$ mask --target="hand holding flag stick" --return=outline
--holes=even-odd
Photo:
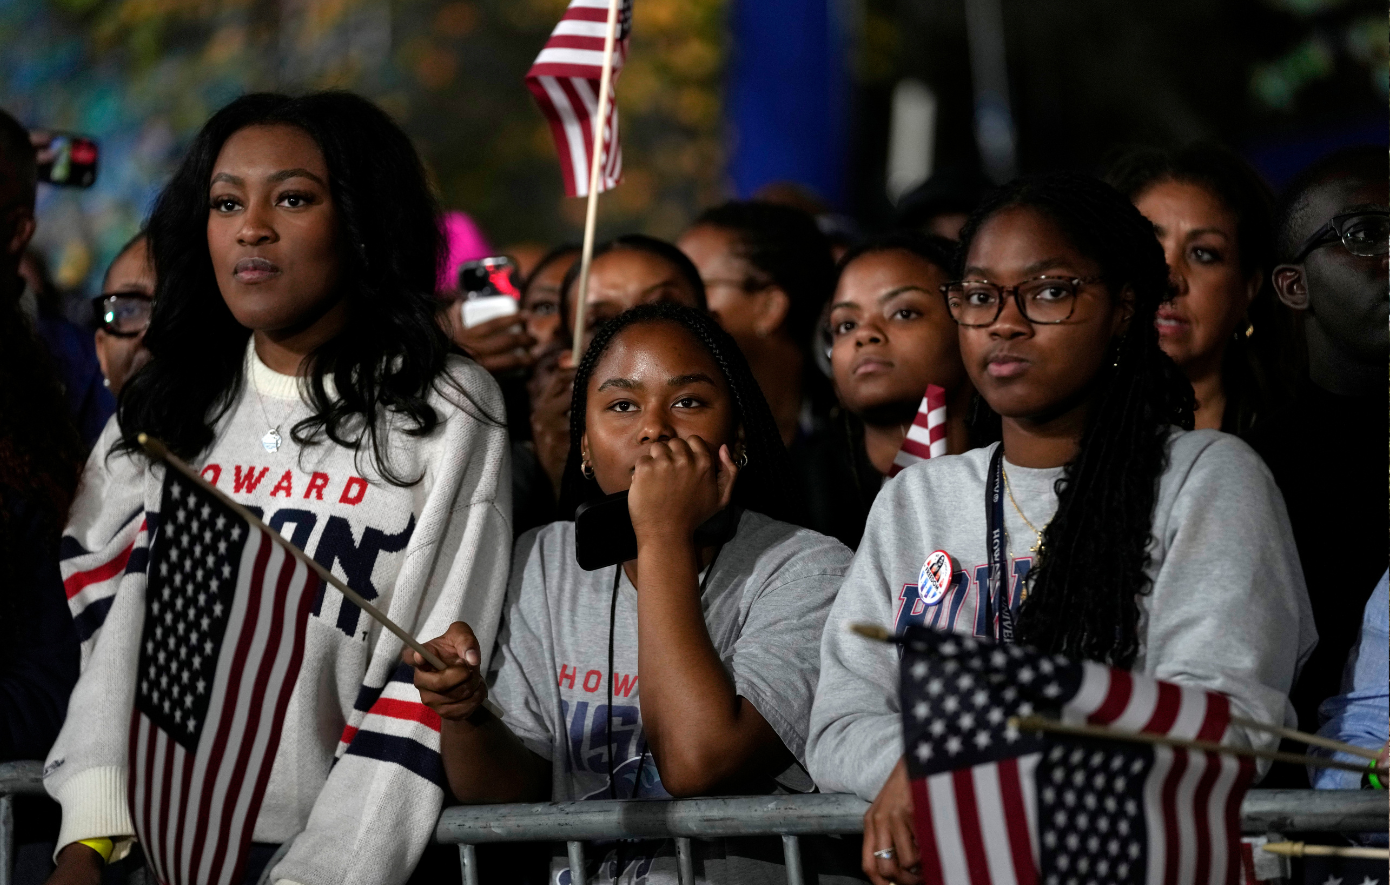
[[[1155,734],[1124,732],[1101,726],[1065,724],[1039,716],[1013,717],[1009,723],[1021,731],[1044,731],[1068,735],[1156,744],[1269,759],[1275,761],[1360,772],[1365,770],[1363,765],[1330,759],[1275,751],[1234,747],[1213,742],[1185,740]],[[1231,716],[1230,723],[1235,726],[1275,734],[1281,737],[1371,760],[1379,758],[1376,751],[1284,727],[1272,725],[1241,717]],[[899,641],[895,635],[881,626],[869,624],[851,624],[849,630],[870,640],[892,643]],[[1384,777],[1387,770],[1382,766],[1378,771]]]
[[[268,526],[248,509],[232,500],[181,459],[168,450],[160,441],[141,432],[137,437],[138,442],[150,457],[163,462],[213,496],[254,527],[264,530],[273,541],[284,549],[287,554],[303,564],[340,592],[349,600],[418,653],[438,671],[448,667],[440,658],[412,637],[402,628],[316,561]]]

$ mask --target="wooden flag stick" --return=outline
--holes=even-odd
[[[1262,849],[1273,854],[1289,857],[1324,856],[1386,860],[1390,860],[1390,849],[1385,848],[1319,845],[1300,842],[1276,842],[1263,844]]]
[[[1366,770],[1364,766],[1337,760],[1262,749],[1237,747],[1210,741],[1185,739],[1149,733],[1120,731],[1104,726],[1067,724],[1039,716],[1010,717],[1009,724],[1020,731],[1049,732],[1074,736],[1133,742],[1265,759],[1307,766],[1332,768],[1360,773]],[[1387,769],[1379,768],[1378,773],[1385,777]]]
[[[1271,725],[1242,717],[1232,716],[1229,723],[1239,728],[1249,728],[1253,731],[1262,731],[1298,742],[1356,756],[1373,761],[1379,758],[1379,752],[1317,735],[1312,735],[1279,725]],[[1311,756],[1300,756],[1294,753],[1278,753],[1281,758],[1275,761],[1297,761],[1297,763],[1328,768],[1342,768],[1347,771],[1364,771],[1366,767],[1348,763],[1333,764],[1332,760],[1319,760]],[[849,631],[877,642],[897,642],[897,638],[887,629],[874,624],[850,624]],[[1019,722],[1048,722],[1048,728],[1030,728],[1030,731],[1060,731],[1051,725],[1062,725],[1039,717],[1027,717]],[[1217,751],[1241,754],[1236,748],[1211,745],[1223,748]],[[1130,732],[1114,732],[1104,729],[1107,734],[1098,736],[1124,735]],[[1250,754],[1268,754],[1271,750],[1250,750]],[[1272,756],[1260,756],[1264,759],[1276,759]],[[1072,727],[1065,728],[1100,728],[1096,727]]]
[[[1379,757],[1376,750],[1356,746],[1332,739],[1280,726],[1272,725],[1240,717],[1233,717],[1229,720],[1232,724],[1240,727],[1272,733],[1287,739],[1344,753],[1373,761]]]
[[[171,452],[157,439],[142,433],[137,436],[137,441],[152,458],[162,461],[212,495],[246,521],[265,532],[292,557],[305,565],[344,596],[418,653],[437,670],[447,669],[444,662],[412,637],[391,619],[336,577],[331,572],[287,540],[278,532],[269,527],[250,510],[234,501],[210,483],[190,466]]]
[[[862,637],[876,641],[891,643],[895,641],[894,635],[887,629],[877,625],[861,623],[849,625],[849,630]]]
[[[589,278],[595,236],[598,194],[603,155],[603,138],[607,121],[612,65],[615,48],[619,5],[622,0],[609,0],[609,6],[597,111],[591,123],[593,137],[585,225],[582,247],[577,301],[572,344],[572,364],[578,366],[581,356]]]

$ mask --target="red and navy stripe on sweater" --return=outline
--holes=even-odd
[[[66,597],[80,641],[85,643],[100,629],[112,605],[120,582],[125,575],[146,572],[149,560],[149,542],[158,525],[160,515],[138,509],[127,518],[108,544],[102,550],[88,551],[72,536],[64,535],[60,544],[60,564]]]
[[[409,665],[399,664],[382,687],[363,685],[354,704],[354,711],[340,739],[337,756],[358,756],[397,764],[442,788],[446,782],[439,748],[441,721],[439,715],[421,702],[419,691],[413,686],[413,670]]]

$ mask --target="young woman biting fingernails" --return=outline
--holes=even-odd
[[[480,802],[687,797],[811,789],[802,764],[810,701],[815,685],[821,627],[850,555],[837,541],[771,518],[780,511],[785,453],[767,405],[734,342],[706,314],[674,304],[634,307],[600,329],[577,371],[566,499],[579,501],[624,491],[637,541],[636,559],[586,573],[577,565],[574,523],[561,521],[524,535],[517,544],[506,612],[492,671],[484,685],[476,662],[480,646],[467,625],[456,624],[432,645],[452,667],[436,674],[409,653],[424,700],[444,717],[445,768],[451,788],[460,801]],[[778,840],[698,840],[695,863],[710,883],[785,882]],[[674,843],[658,840],[610,845],[594,852],[590,881],[677,882]],[[694,530],[725,508],[734,508],[738,528],[725,543],[697,544]],[[567,859],[555,856],[551,881],[568,881]],[[486,695],[503,711],[500,718],[480,705]]]

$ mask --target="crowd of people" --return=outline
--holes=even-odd
[[[705,209],[674,243],[633,232],[598,245],[582,287],[578,246],[560,243],[523,270],[518,313],[467,326],[450,280],[440,212],[409,138],[375,105],[349,93],[243,96],[216,113],[198,133],[139,233],[109,266],[88,335],[102,385],[50,328],[20,270],[35,224],[35,151],[28,131],[0,111],[0,760],[46,759],[45,788],[62,808],[48,883],[96,883],[131,850],[127,746],[145,601],[145,563],[131,554],[158,524],[165,468],[140,450],[137,434],[152,435],[423,641],[447,665],[439,670],[331,590],[314,598],[303,660],[255,827],[244,881],[312,885],[438,880],[427,846],[443,804],[849,791],[871,801],[863,837],[808,840],[805,866],[820,881],[918,882],[894,647],[854,636],[848,625],[917,626],[1023,644],[1221,693],[1249,721],[1314,730],[1385,754],[1387,743],[1387,364],[1390,360],[1390,204],[1385,146],[1346,148],[1313,163],[1277,197],[1238,155],[1214,145],[1124,151],[1097,174],[1032,174],[995,188],[936,179],[905,200],[895,229],[861,237],[774,194]],[[707,883],[784,882],[779,842],[748,838],[696,840],[695,871]],[[603,843],[592,854],[590,881],[674,883],[678,860],[670,840]],[[636,556],[585,570],[575,511],[625,491]],[[895,464],[929,385],[944,392],[946,453],[899,470]],[[568,856],[548,850],[504,861],[506,881],[571,882]],[[1261,766],[1266,785],[1308,786],[1303,768]],[[1318,787],[1378,786],[1346,772],[1320,772]],[[1270,750],[1269,733],[1233,728],[1231,741]],[[933,585],[919,572],[944,550],[950,575]]]

